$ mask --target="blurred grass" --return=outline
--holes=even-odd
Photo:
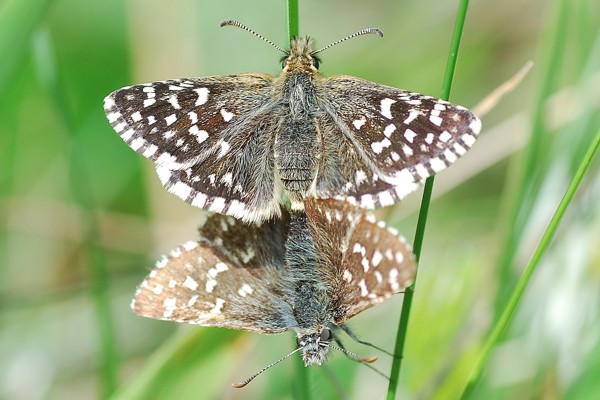
[[[42,22],[45,15],[52,3],[52,0],[6,0],[0,7],[0,52],[3,56],[3,60],[0,64],[0,93],[5,90],[11,76],[13,76],[20,63],[25,56],[29,46],[33,32]]]
[[[547,61],[538,67],[543,70],[538,97],[533,111],[531,132],[520,169],[519,177],[514,181],[515,195],[511,202],[509,214],[506,220],[505,235],[499,263],[499,280],[502,284],[499,288],[495,303],[495,313],[494,320],[498,320],[516,284],[517,272],[512,268],[522,236],[536,202],[543,181],[544,173],[552,159],[549,155],[550,141],[546,139],[547,130],[545,125],[546,107],[548,99],[555,90],[563,63],[561,63],[565,49],[567,34],[567,25],[570,13],[570,0],[559,0],[552,5],[557,8],[553,13],[555,20],[548,24],[551,30],[546,45]]]
[[[517,308],[530,281],[542,257],[548,249],[560,223],[597,153],[598,148],[600,144],[600,130],[598,130],[595,137],[583,159],[575,175],[571,181],[568,188],[532,256],[503,312],[495,323],[494,327],[482,350],[480,357],[474,367],[465,389],[460,398],[467,399],[471,397],[476,385],[481,378],[482,371],[486,364],[494,347],[499,343],[503,334],[515,316]]]
[[[231,351],[226,348],[239,334],[239,332],[228,330],[208,330],[194,329],[174,336],[160,347],[145,364],[133,380],[116,395],[111,398],[116,400],[121,399],[126,400],[160,398],[170,398],[176,394],[184,398],[184,394],[190,390],[185,383],[186,381],[203,380],[203,373],[208,373],[207,367],[223,371],[227,369],[227,364],[235,362],[235,358]],[[223,389],[216,386],[202,385],[202,394],[204,398],[216,398],[219,392]],[[191,398],[195,397],[193,391],[188,394]],[[206,363],[210,358],[211,364]],[[219,354],[216,358],[213,353]]]
[[[218,30],[220,20],[235,18],[270,38],[285,37],[285,6],[266,1],[225,3],[178,0],[167,6],[156,0],[89,3],[70,0],[51,2],[5,1],[0,12],[0,43],[4,60],[0,69],[0,350],[0,398],[49,399],[108,397],[115,386],[117,398],[294,398],[293,363],[285,362],[267,372],[242,391],[230,389],[230,383],[241,380],[291,350],[292,335],[264,336],[190,327],[179,333],[177,325],[135,317],[127,306],[136,287],[159,254],[194,236],[198,212],[165,192],[158,183],[151,166],[124,145],[105,120],[101,99],[112,90],[128,84],[174,77],[256,71],[279,73],[279,55],[263,43],[234,30]],[[530,59],[537,62],[528,79],[485,118],[481,140],[465,158],[437,178],[416,292],[397,398],[445,399],[458,397],[502,306],[495,290],[513,287],[599,126],[600,14],[598,2],[570,1],[569,12],[558,19],[560,2],[537,2],[471,3],[451,99],[470,107]],[[474,397],[490,399],[535,398],[594,399],[598,389],[600,253],[598,163],[596,159],[528,288],[511,327],[491,355]],[[347,74],[436,96],[457,6],[451,3],[395,2],[301,2],[301,33],[313,35],[321,46],[365,26],[379,26],[385,33],[385,39],[360,38],[327,50],[321,70],[325,75]],[[348,398],[382,398],[387,384],[381,377],[337,354],[325,366],[305,369],[311,398],[336,398],[341,387]],[[514,237],[506,230],[515,216],[506,205],[515,198],[529,149],[522,144],[537,122],[541,125],[536,160],[540,157],[537,195],[518,207],[528,207],[527,220],[517,218]],[[351,320],[352,329],[361,337],[390,349],[402,297],[397,297]],[[419,193],[389,212],[390,223],[406,233],[414,231]],[[506,271],[496,268],[509,238],[517,243]],[[346,346],[362,355],[372,355],[371,350],[347,341]],[[376,367],[388,372],[391,359],[381,355]],[[21,9],[20,20],[5,15],[9,5]],[[436,192],[451,179],[455,188],[436,198]],[[563,53],[550,53],[558,31]],[[495,152],[510,141],[509,158]]]

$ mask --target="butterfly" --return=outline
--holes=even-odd
[[[200,227],[198,240],[185,243],[161,259],[139,287],[132,302],[133,311],[142,316],[162,320],[272,334],[293,330],[297,334],[298,348],[305,365],[320,365],[325,361],[335,330],[355,315],[383,301],[412,283],[417,266],[409,244],[392,229],[363,209],[340,200],[307,198],[304,211],[281,210],[282,218],[248,224],[229,216],[214,214]]]
[[[261,73],[244,73],[232,75],[176,79],[124,87],[108,95],[104,101],[104,109],[111,126],[132,149],[154,162],[160,181],[172,193],[196,207],[232,216],[248,222],[264,221],[281,215],[281,204],[290,204],[293,210],[302,209],[305,197],[342,199],[367,209],[394,204],[414,190],[427,178],[449,166],[472,146],[481,128],[481,121],[466,108],[439,99],[345,75],[325,77],[318,73],[319,62],[312,44],[308,36],[292,39],[289,52],[271,44],[286,54],[282,72],[277,76]],[[382,34],[378,29],[366,29],[348,37],[371,33]],[[236,21],[225,21],[221,25],[233,25],[248,29]]]

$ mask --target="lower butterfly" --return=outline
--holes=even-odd
[[[200,239],[182,245],[160,260],[138,289],[132,304],[133,311],[142,316],[163,320],[273,334],[291,330],[297,334],[298,346],[294,352],[299,351],[306,366],[323,364],[334,339],[334,330],[356,315],[406,288],[413,281],[416,265],[410,247],[404,239],[369,213],[346,202],[331,199],[325,200],[310,198],[305,201],[305,211],[289,212],[282,209],[282,218],[261,223],[247,224],[228,216],[216,214],[208,218],[200,230]],[[244,386],[249,380],[237,385]]]

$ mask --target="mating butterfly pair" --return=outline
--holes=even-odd
[[[132,306],[138,314],[154,318],[270,333],[295,329],[305,364],[321,364],[332,339],[330,327],[339,325],[358,313],[410,285],[416,266],[406,242],[363,210],[396,203],[426,179],[454,162],[473,144],[481,126],[479,119],[465,108],[441,100],[347,76],[324,77],[317,73],[318,61],[308,38],[294,39],[287,55],[282,73],[277,77],[257,73],[163,81],[123,88],[107,96],[104,105],[108,120],[126,143],[137,152],[154,161],[160,181],[171,192],[194,206],[224,215],[213,215],[200,229],[201,239],[185,244],[160,261],[137,292]],[[372,29],[356,33],[382,33]],[[221,24],[242,26],[233,21]]]

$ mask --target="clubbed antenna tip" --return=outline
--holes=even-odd
[[[355,37],[364,35],[369,34],[375,34],[379,36],[379,37],[383,37],[383,33],[380,29],[376,28],[365,28],[346,37],[332,43],[325,47],[320,49],[313,52],[312,53],[313,55],[323,51],[331,47],[341,43],[347,40]]]
[[[372,363],[378,360],[378,358],[377,356],[373,356],[371,357],[360,357],[359,360],[360,361],[367,363]]]

